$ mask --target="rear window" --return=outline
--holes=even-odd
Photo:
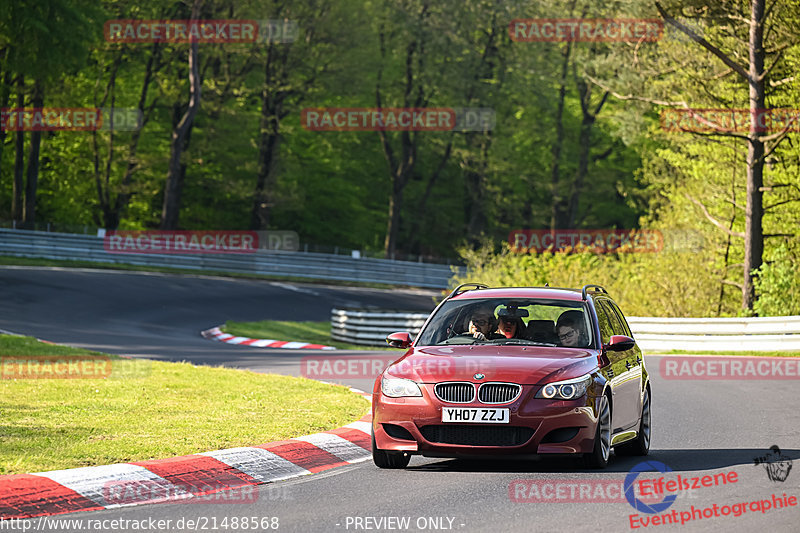
[[[579,347],[590,347],[592,343],[591,327],[584,303],[560,300],[507,298],[485,298],[477,299],[449,300],[440,307],[427,325],[420,333],[416,345],[421,346],[461,344],[510,344]]]

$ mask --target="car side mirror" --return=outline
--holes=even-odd
[[[618,352],[630,350],[634,347],[635,343],[634,339],[628,336],[624,335],[612,335],[610,338],[609,343],[604,346],[606,350]]]
[[[391,334],[386,337],[386,341],[388,345],[395,348],[399,348],[403,349],[411,347],[412,342],[410,333],[406,332],[396,332]]]

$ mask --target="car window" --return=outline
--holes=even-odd
[[[601,337],[602,344],[606,344],[610,342],[610,338],[614,333],[610,321],[600,301],[595,301],[595,305]]]
[[[627,332],[619,318],[616,313],[612,309],[609,301],[605,300],[599,300],[598,302],[608,317],[611,329],[613,335],[627,335]]]
[[[612,301],[608,301],[608,304],[613,311],[614,311],[622,325],[625,331],[626,332],[623,334],[633,337],[631,330],[623,314],[617,305]]]

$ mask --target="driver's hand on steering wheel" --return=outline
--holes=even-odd
[[[490,321],[488,317],[478,316],[474,316],[470,321],[468,331],[475,339],[482,340],[486,340],[490,330]]]

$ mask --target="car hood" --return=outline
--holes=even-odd
[[[535,385],[558,380],[575,378],[598,369],[597,352],[585,349],[524,346],[459,345],[453,346],[414,348],[384,371],[391,376],[410,379],[420,383],[436,383],[446,381],[499,381]],[[483,378],[476,378],[475,374],[483,374]]]

